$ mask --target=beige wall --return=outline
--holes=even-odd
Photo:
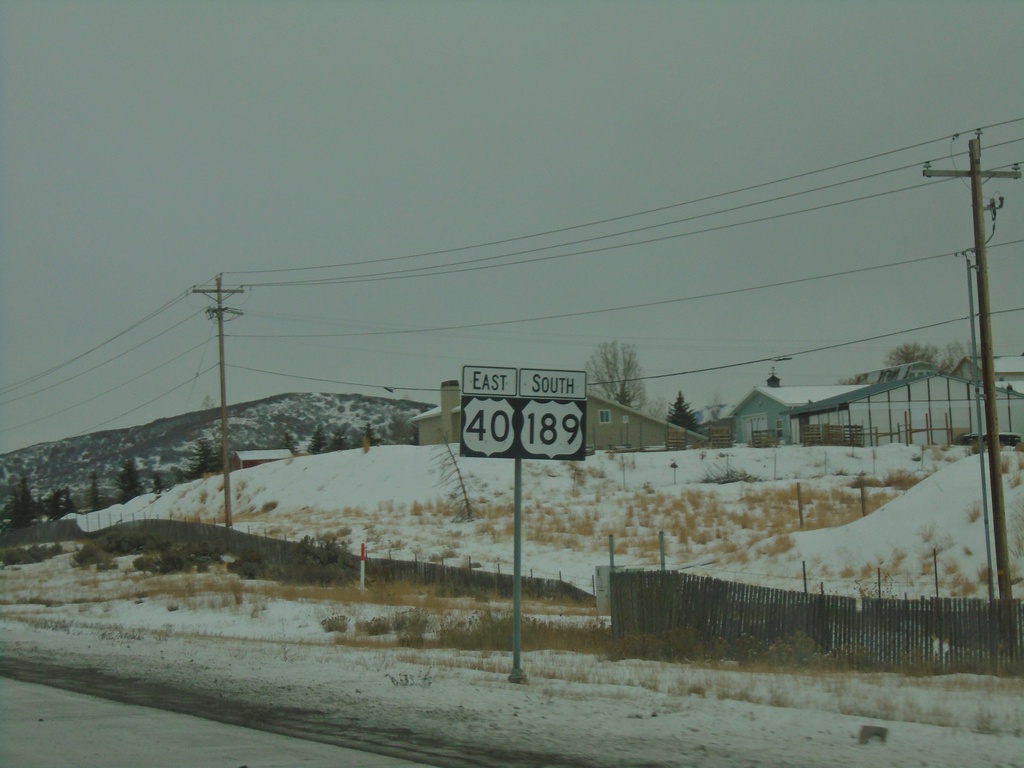
[[[458,381],[447,381],[442,383],[440,394],[440,412],[421,418],[413,420],[418,429],[420,445],[436,445],[448,442],[458,442],[461,429],[460,409],[461,401],[460,390]]]
[[[588,398],[587,411],[587,444],[601,450],[614,446],[627,445],[636,448],[665,446],[668,428],[666,423],[625,408],[614,402],[592,396]],[[607,423],[601,423],[601,411],[606,411],[609,419]],[[678,428],[672,427],[673,431]]]

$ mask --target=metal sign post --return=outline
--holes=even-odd
[[[526,683],[526,676],[521,669],[522,586],[521,587],[522,567],[522,545],[521,541],[522,525],[522,459],[517,457],[514,461],[514,548],[513,581],[513,664],[508,680],[514,683]]]
[[[586,372],[580,371],[464,366],[462,376],[460,457],[514,458],[514,554],[513,577],[513,668],[508,680],[515,683],[527,682],[521,667],[522,587],[522,459],[584,461],[586,453]]]

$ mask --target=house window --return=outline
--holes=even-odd
[[[600,424],[609,424],[611,421],[611,411],[607,409],[600,409],[598,416],[598,420]]]

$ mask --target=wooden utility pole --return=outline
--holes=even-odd
[[[221,438],[221,455],[223,479],[224,519],[225,527],[231,528],[233,524],[231,506],[230,479],[230,462],[227,417],[226,376],[224,334],[223,330],[225,312],[234,316],[242,315],[241,311],[223,306],[224,296],[242,293],[244,288],[223,288],[222,283],[222,274],[217,274],[214,290],[194,287],[192,293],[201,293],[216,299],[216,307],[207,308],[207,316],[217,318],[219,350]]]
[[[982,194],[982,178],[995,178],[1019,179],[1022,173],[1017,169],[1010,171],[982,171],[980,167],[980,137],[969,140],[970,171],[940,171],[925,167],[924,176],[970,177],[971,183],[976,265],[978,273],[977,285],[980,340],[981,374],[985,406],[986,445],[989,456],[990,493],[992,505],[992,528],[995,548],[996,572],[1000,598],[1007,601],[1013,599],[1008,549],[1001,462],[990,313],[986,246],[985,207]]]

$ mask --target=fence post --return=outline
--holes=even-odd
[[[866,490],[865,486],[861,485],[860,490],[860,496],[862,517],[866,516]]]
[[[806,561],[802,561],[803,585],[804,594],[808,594],[808,589],[806,567]]]
[[[800,524],[800,528],[803,529],[804,525],[803,505],[802,498],[801,490],[801,486],[800,482],[797,482],[796,487],[799,518]]]

